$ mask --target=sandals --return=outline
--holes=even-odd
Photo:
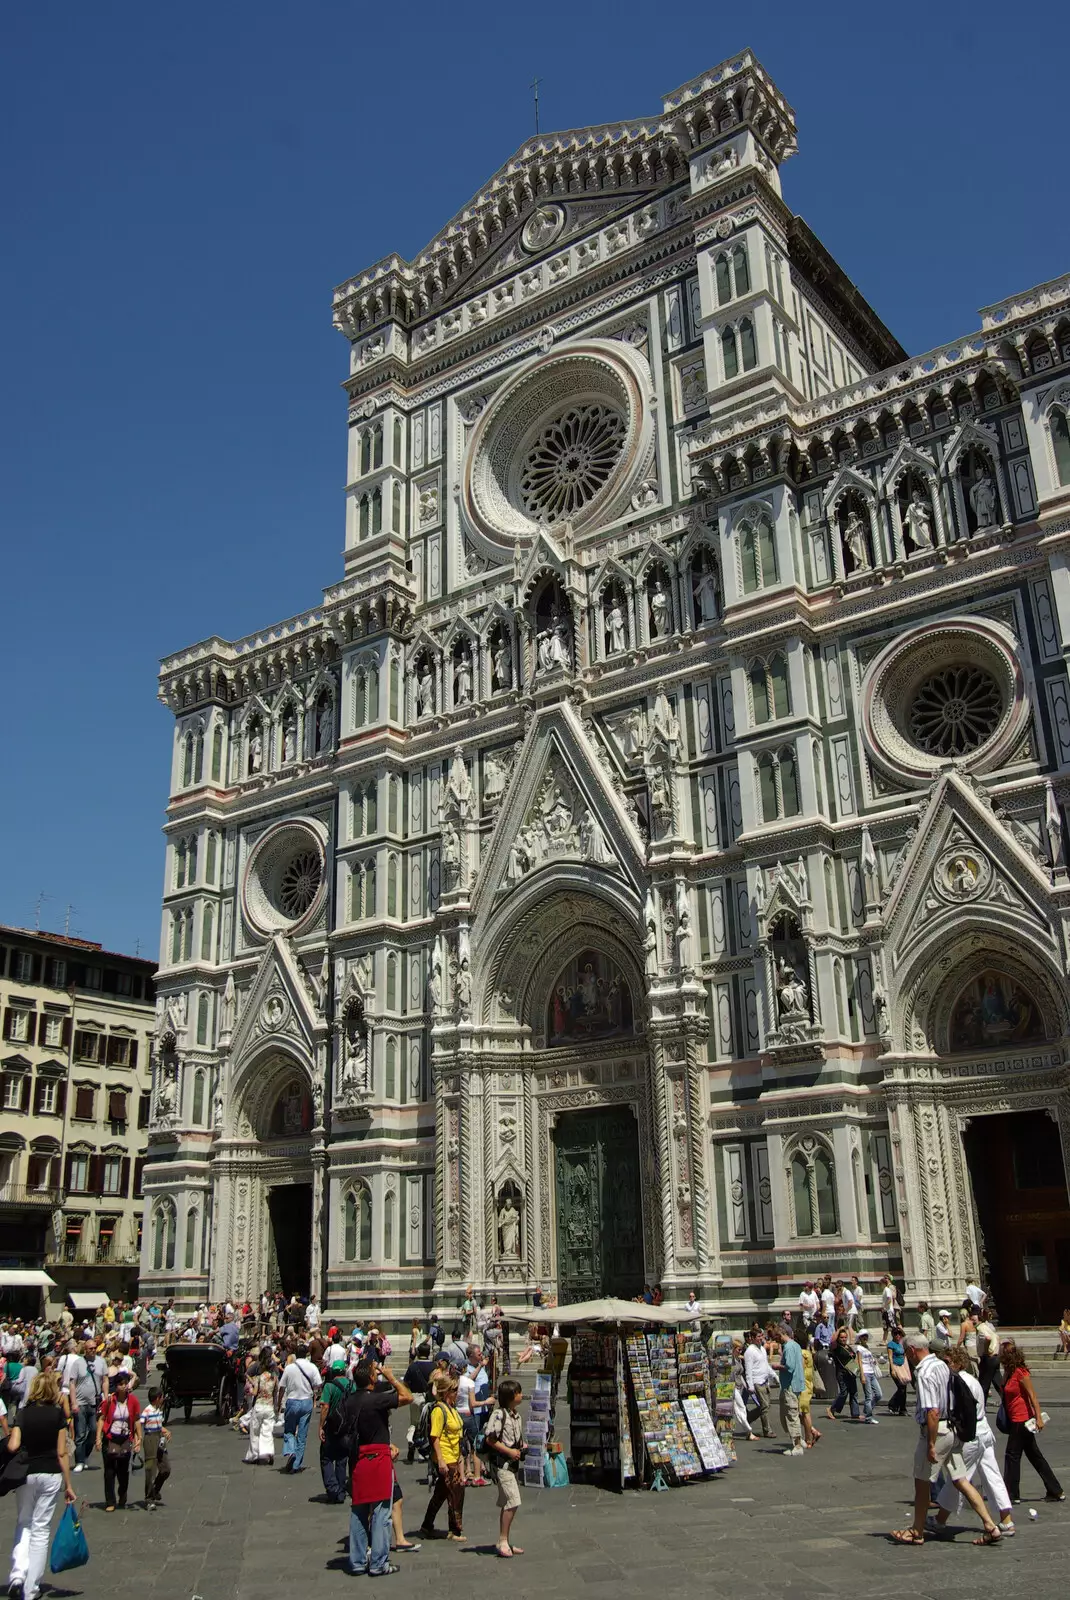
[[[925,1541],[925,1535],[919,1532],[913,1527],[892,1530],[891,1537],[894,1542],[906,1545],[922,1545]]]
[[[982,1535],[972,1541],[973,1545],[978,1546],[988,1546],[995,1545],[1002,1542],[1003,1536],[997,1527],[992,1529],[984,1531]]]

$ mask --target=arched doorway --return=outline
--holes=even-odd
[[[315,1228],[312,1150],[314,1116],[308,1067],[286,1051],[274,1050],[245,1069],[236,1080],[222,1135],[213,1152],[213,1175],[216,1185],[214,1212],[218,1220],[213,1255],[212,1294],[254,1297],[263,1291],[308,1294],[315,1280],[313,1252]]]
[[[1044,976],[1005,948],[979,946],[967,959],[953,965],[934,998],[932,1032],[942,1074],[946,1074],[948,1109],[956,1113],[962,1159],[968,1180],[979,1272],[987,1281],[1004,1324],[1056,1322],[1070,1297],[1070,1202],[1064,1153],[1067,1139],[1065,1093],[1059,1093],[1061,1016],[1058,999]]]

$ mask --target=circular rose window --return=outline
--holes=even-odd
[[[315,824],[302,820],[279,823],[266,831],[251,849],[241,886],[245,918],[257,932],[266,935],[279,931],[293,932],[310,922],[323,903],[326,891],[324,839]]]
[[[540,526],[559,526],[567,521],[578,532],[597,523],[600,527],[630,512],[629,498],[649,467],[655,444],[650,406],[654,388],[644,356],[625,341],[592,339],[564,346],[529,363],[499,391],[480,416],[467,445],[462,478],[462,500],[469,531],[492,559],[534,540]]]
[[[885,771],[909,782],[928,782],[941,767],[952,762],[970,771],[990,771],[1010,760],[1028,722],[1029,708],[1015,638],[1000,624],[973,618],[919,626],[894,640],[870,665],[862,685],[863,730],[868,752]]]

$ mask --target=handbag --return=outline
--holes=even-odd
[[[1004,1402],[1001,1399],[995,1418],[995,1425],[998,1431],[1004,1434],[1008,1434],[1010,1430],[1010,1426]]]
[[[25,1447],[21,1447],[13,1453],[4,1448],[0,1449],[0,1497],[13,1492],[24,1485],[28,1476],[28,1453]]]
[[[547,1454],[544,1462],[543,1471],[544,1486],[550,1488],[568,1487],[570,1482],[567,1462],[563,1453]]]
[[[51,1545],[50,1558],[50,1569],[52,1573],[57,1573],[86,1564],[89,1560],[89,1551],[83,1527],[74,1505],[68,1503],[62,1516]]]
[[[911,1374],[909,1366],[906,1362],[900,1363],[890,1362],[888,1367],[893,1378],[905,1386],[911,1382]]]

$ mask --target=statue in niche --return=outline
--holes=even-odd
[[[460,881],[461,861],[461,844],[458,829],[450,822],[446,822],[442,830],[442,860],[444,877],[447,889],[455,889]]]
[[[174,1057],[167,1057],[162,1060],[157,1087],[156,1110],[156,1122],[161,1123],[170,1121],[174,1117],[177,1095],[177,1063]]]
[[[643,714],[639,708],[635,708],[627,714],[621,726],[621,739],[624,756],[629,763],[636,762],[642,758],[646,741],[646,729]]]
[[[660,578],[656,576],[649,601],[653,639],[667,638],[671,630],[671,605],[670,598]]]
[[[651,807],[652,811],[661,818],[671,818],[673,810],[670,775],[666,766],[660,761],[653,761],[648,768],[648,779]]]
[[[686,884],[682,879],[677,883],[676,900],[676,932],[678,961],[681,972],[689,972],[691,967],[690,903]]]
[[[777,963],[777,993],[779,1014],[781,1021],[796,1021],[808,1019],[808,991],[806,985],[783,955]]]
[[[992,476],[983,463],[979,463],[976,468],[973,481],[969,490],[969,498],[976,520],[978,530],[995,525],[997,500],[995,486]]]
[[[216,1130],[222,1130],[224,1119],[224,1097],[221,1088],[218,1088],[215,1095],[213,1105],[213,1125]]]
[[[283,721],[283,762],[287,764],[295,762],[297,754],[297,724],[295,716],[291,710]]]
[[[516,1260],[520,1256],[520,1214],[515,1204],[511,1190],[506,1187],[501,1193],[497,1215],[499,1248],[502,1259]]]
[[[501,693],[512,688],[512,672],[508,639],[503,633],[499,633],[494,642],[491,653],[494,688]]]
[[[850,555],[856,571],[869,570],[870,564],[865,528],[862,519],[856,509],[852,508],[846,519],[843,536],[845,547]]]
[[[553,659],[551,645],[552,634],[548,628],[539,632],[537,640],[537,672],[542,673],[548,673],[553,670]]]
[[[497,754],[489,754],[486,759],[484,767],[484,801],[488,807],[497,804],[504,790],[507,776],[507,769],[503,760]]]
[[[468,958],[463,958],[460,962],[456,976],[455,985],[456,998],[459,1011],[464,1016],[468,1015],[471,1009],[472,999],[472,980]]]
[[[431,664],[425,658],[421,663],[418,671],[416,687],[416,705],[418,718],[424,718],[433,715],[435,710],[435,696],[434,675]]]
[[[924,491],[919,488],[914,490],[910,503],[903,517],[904,530],[908,541],[915,551],[927,551],[934,548],[932,516],[928,498]]]
[[[442,1010],[444,991],[441,954],[436,947],[432,960],[428,983],[428,995],[431,1009],[434,1014]]]
[[[584,813],[580,821],[579,836],[581,853],[587,861],[600,865],[611,865],[614,859],[611,853],[602,828],[594,814],[588,809]]]
[[[325,1098],[322,1081],[317,1077],[313,1081],[311,1092],[314,1125],[318,1126],[322,1124]]]
[[[698,608],[700,626],[717,620],[718,608],[718,592],[715,572],[706,564],[699,570],[695,590],[695,596]]]
[[[466,649],[462,649],[456,662],[454,674],[454,703],[458,706],[463,706],[471,703],[472,695],[472,666],[470,654]]]
[[[550,654],[552,666],[567,670],[571,668],[572,663],[570,637],[568,627],[564,618],[559,615],[554,618],[552,634],[550,642]]]
[[[671,754],[675,756],[679,742],[680,732],[679,722],[664,689],[658,689],[650,722],[650,728],[648,736],[648,744],[652,743],[654,734],[660,735],[669,749]]]
[[[324,753],[329,752],[333,744],[334,730],[334,715],[332,702],[328,699],[322,703],[317,716],[316,741],[316,753]]]
[[[256,775],[262,771],[263,761],[263,742],[259,727],[255,727],[250,735],[249,742],[248,771],[250,775]]]
[[[459,748],[455,753],[451,763],[446,786],[446,801],[447,809],[454,810],[462,818],[469,817],[472,809],[473,790],[462,753]]]
[[[606,655],[622,653],[627,649],[626,625],[624,611],[619,599],[613,595],[606,616]]]
[[[351,1099],[359,1092],[366,1090],[368,1086],[368,1058],[366,1028],[363,1009],[358,1002],[351,1002],[343,1017],[343,1055],[341,1085],[343,1099]]]

